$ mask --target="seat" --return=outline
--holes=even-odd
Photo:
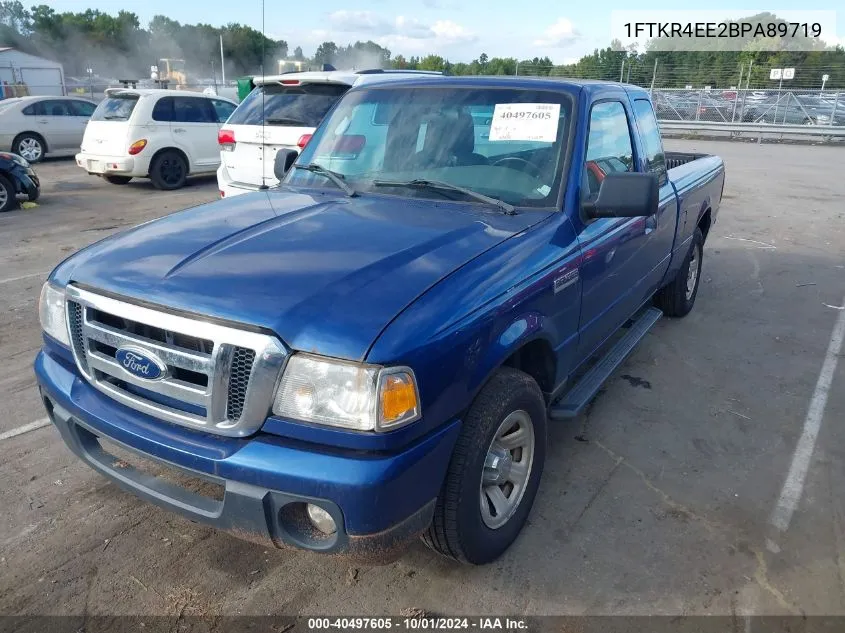
[[[435,167],[485,165],[490,164],[486,157],[474,151],[475,134],[472,116],[466,110],[446,110],[437,117],[428,121],[423,148],[416,157],[416,163],[421,167]]]

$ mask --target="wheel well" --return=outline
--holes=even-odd
[[[167,147],[157,150],[150,160],[150,168],[153,164],[157,157],[166,152],[174,152],[178,154],[182,157],[186,164],[187,174],[190,174],[191,164],[190,166],[190,161],[185,153],[181,149],[173,147]]]
[[[537,339],[527,343],[517,350],[505,361],[503,365],[523,371],[532,377],[538,384],[544,393],[551,393],[555,386],[556,372],[556,359],[551,346],[546,340]]]
[[[711,209],[708,208],[705,212],[700,219],[698,223],[698,227],[701,231],[705,242],[711,226]]]
[[[44,155],[49,151],[48,145],[44,137],[40,134],[36,132],[30,131],[26,131],[17,135],[13,141],[12,146],[13,151],[17,143],[21,137],[26,136],[33,136],[39,139],[43,147]]]

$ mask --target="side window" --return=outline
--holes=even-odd
[[[651,104],[645,99],[634,100],[634,107],[644,147],[648,171],[659,174],[666,171],[664,150],[657,121]]]
[[[218,122],[223,123],[229,118],[234,111],[236,106],[226,101],[212,100],[212,104],[216,114]]]
[[[217,123],[216,119],[212,114],[213,110],[208,102],[208,99],[193,97],[173,97],[173,115],[171,120],[174,122],[197,123]]]
[[[69,102],[62,100],[51,100],[43,103],[47,116],[71,116],[69,105]]]
[[[35,102],[25,107],[22,111],[24,115],[31,116],[45,116],[44,102]]]
[[[88,117],[92,116],[96,108],[94,104],[82,101],[68,101],[73,116]]]
[[[152,118],[154,121],[165,122],[171,122],[173,111],[173,103],[174,99],[171,97],[163,97],[155,103],[152,113]]]
[[[610,101],[596,104],[592,107],[584,173],[582,181],[583,194],[586,198],[597,195],[601,182],[608,173],[623,171],[633,171],[633,152],[627,114],[621,102]]]

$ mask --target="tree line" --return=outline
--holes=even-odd
[[[121,9],[115,16],[96,10],[58,13],[46,4],[26,9],[19,0],[1,0],[0,5],[0,44],[62,61],[67,75],[84,75],[88,67],[101,76],[145,78],[159,58],[184,58],[189,77],[194,79],[219,74],[219,39],[222,34],[228,76],[279,72],[277,60],[287,58],[302,61],[304,68],[319,69],[325,64],[351,69],[384,68],[440,71],[454,75],[518,75],[563,76],[624,81],[667,88],[738,85],[742,69],[742,86],[770,87],[769,69],[773,67],[798,67],[793,86],[817,87],[823,75],[828,75],[827,88],[845,90],[845,48],[827,48],[820,41],[798,37],[777,40],[777,50],[761,50],[761,42],[748,39],[741,50],[725,50],[725,39],[696,44],[707,50],[673,50],[667,39],[652,39],[642,51],[623,47],[619,41],[585,56],[573,64],[556,64],[547,56],[528,58],[479,56],[470,62],[455,62],[437,54],[405,57],[371,41],[340,45],[330,40],[319,44],[313,57],[307,58],[299,45],[290,52],[286,40],[274,40],[249,26],[233,23],[220,27],[204,24],[186,25],[158,14],[144,28],[135,14]],[[784,22],[766,13],[744,19],[753,23]]]

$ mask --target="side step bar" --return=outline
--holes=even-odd
[[[582,378],[549,409],[549,418],[554,419],[566,419],[576,417],[596,395],[603,384],[621,364],[663,315],[659,309],[650,307],[638,316],[629,329]]]

